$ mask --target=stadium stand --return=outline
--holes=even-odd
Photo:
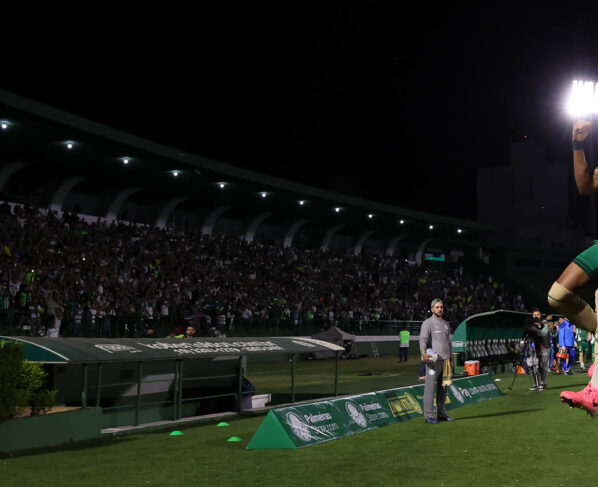
[[[486,275],[470,275],[460,263],[416,266],[398,257],[370,255],[352,255],[332,250],[284,248],[244,240],[223,234],[176,233],[172,230],[120,222],[109,225],[99,222],[88,223],[73,213],[64,213],[60,219],[51,211],[5,203],[0,205],[0,310],[1,326],[15,333],[42,335],[117,337],[180,334],[176,329],[190,322],[197,326],[198,335],[230,335],[295,333],[310,334],[340,323],[349,332],[379,330],[396,332],[396,321],[422,320],[426,317],[431,299],[440,295],[446,302],[445,317],[455,325],[471,315],[494,309],[525,310],[521,295]],[[479,355],[490,353],[479,345]]]

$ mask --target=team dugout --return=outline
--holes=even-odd
[[[48,375],[48,388],[57,390],[56,405],[102,408],[102,428],[140,424],[242,409],[242,401],[254,392],[244,376],[246,372],[246,356],[251,355],[284,355],[289,357],[291,371],[290,384],[292,401],[294,400],[295,370],[294,364],[297,355],[324,352],[336,353],[334,392],[338,394],[338,358],[344,349],[331,343],[309,338],[290,337],[258,338],[136,339],[132,338],[110,339],[73,338],[55,339],[42,337],[0,337],[0,340],[24,343],[26,360],[45,364]]]
[[[478,360],[482,367],[491,367],[504,369],[507,364],[514,364],[518,357],[521,339],[523,337],[526,320],[530,318],[530,314],[514,311],[499,310],[474,315],[462,321],[456,329],[452,338],[455,373],[463,373],[466,360]]]

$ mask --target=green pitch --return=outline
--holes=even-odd
[[[538,393],[528,391],[532,379],[519,375],[512,392],[507,391],[513,374],[498,375],[497,385],[506,393],[503,397],[482,403],[452,410],[456,422],[427,425],[420,418],[299,450],[247,451],[245,447],[264,417],[227,420],[230,426],[218,427],[217,423],[188,427],[176,426],[164,431],[109,438],[97,441],[0,458],[1,486],[170,486],[177,485],[302,486],[377,485],[442,486],[584,485],[592,482],[594,428],[598,428],[598,421],[560,403],[558,396],[563,389],[579,390],[587,383],[587,376],[581,373],[573,376],[549,376],[549,390]],[[341,362],[341,392],[363,392],[417,382],[417,364],[399,364],[391,357]],[[297,383],[304,383],[305,394],[329,390],[334,366],[332,362],[307,362],[298,366]],[[289,384],[286,371],[281,368],[269,374],[265,371],[273,365],[253,364],[250,377],[260,392],[284,393]],[[170,436],[172,430],[180,430],[184,435]],[[324,373],[318,382],[317,369]],[[227,441],[235,436],[242,441]]]

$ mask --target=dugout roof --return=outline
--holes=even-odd
[[[292,337],[244,338],[197,338],[187,339],[165,338],[158,339],[136,338],[103,339],[99,338],[58,338],[36,337],[6,337],[0,336],[0,340],[20,342],[25,346],[24,358],[33,362],[60,364],[82,363],[131,362],[158,360],[188,359],[221,356],[237,356],[263,354],[288,354],[322,352],[322,351],[343,352],[343,348],[330,343],[309,338]]]
[[[501,339],[504,338],[518,338],[523,336],[523,330],[527,319],[530,318],[530,314],[521,312],[504,310],[498,310],[477,314],[466,319],[458,325],[454,333],[452,342],[465,342],[469,340]]]

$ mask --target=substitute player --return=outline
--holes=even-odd
[[[550,289],[548,295],[548,303],[562,315],[567,317],[580,328],[592,333],[596,333],[597,323],[597,317],[594,311],[578,294],[583,287],[593,283],[595,288],[598,283],[598,244],[595,244],[580,254],[570,263]],[[589,121],[579,120],[573,125],[572,138],[574,176],[579,193],[583,195],[589,195],[598,191],[598,168],[590,171],[585,157],[584,142],[590,133],[591,125]],[[589,383],[581,392],[565,391],[560,393],[561,401],[573,407],[581,408],[593,416],[598,415],[598,374],[593,374]],[[598,290],[594,296],[598,299]]]

